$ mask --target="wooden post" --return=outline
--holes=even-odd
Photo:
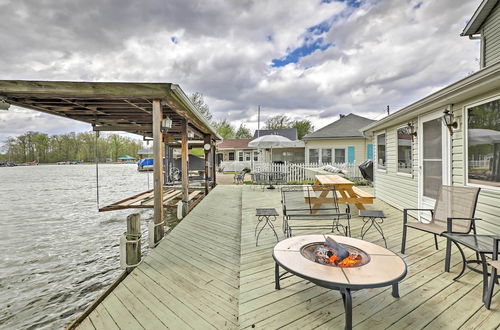
[[[120,242],[120,259],[122,268],[125,268],[127,272],[131,271],[140,263],[141,259],[141,231],[140,214],[136,213],[128,216],[127,219],[127,232],[121,237]]]
[[[209,165],[210,159],[209,159],[211,148],[212,150],[210,143],[211,139],[211,135],[204,135],[204,145],[205,165],[205,170],[204,174],[205,184],[205,195],[207,195],[209,191]],[[205,149],[206,144],[210,145],[210,149],[209,150]]]
[[[149,233],[153,235],[153,241],[155,245],[164,237],[164,220],[163,197],[163,172],[162,174],[163,166],[163,142],[161,128],[161,122],[163,117],[160,100],[153,100],[153,142],[154,164],[154,171],[153,176],[154,180],[154,228],[153,233]]]
[[[213,188],[215,188],[216,184],[216,171],[217,173],[216,166],[217,163],[216,158],[216,147],[214,144],[211,149],[212,157],[212,174],[213,184]]]
[[[187,214],[188,209],[189,195],[189,165],[188,142],[188,123],[186,119],[183,119],[182,123],[181,142],[182,143],[181,148],[181,161],[182,183],[182,191],[183,217]]]

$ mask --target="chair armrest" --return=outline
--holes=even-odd
[[[457,217],[448,217],[447,220],[447,232],[449,233],[453,233],[452,229],[452,225],[454,220],[467,221],[472,221],[474,224],[476,220],[482,220],[479,218],[475,218]]]
[[[403,211],[403,222],[405,225],[408,221],[407,220],[408,215],[408,211],[427,211],[431,213],[431,216],[433,216],[434,209],[428,209],[410,208],[405,208]]]

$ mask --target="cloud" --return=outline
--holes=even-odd
[[[204,94],[215,118],[227,118],[237,124],[244,122],[252,129],[256,129],[256,109],[259,104],[263,106],[262,119],[280,113],[297,119],[308,118],[318,128],[328,123],[341,113],[353,112],[372,117],[384,113],[386,105],[397,108],[416,100],[478,69],[479,43],[458,36],[480,0],[459,2],[451,0],[433,1],[412,0],[316,1],[288,0],[285,6],[282,1],[207,1],[185,0],[170,1],[96,0],[79,1],[75,0],[56,1],[0,0],[0,30],[9,32],[0,34],[0,78],[7,79],[173,82],[179,84],[188,93],[198,91]],[[0,139],[32,129],[29,118],[37,123],[37,129],[50,133],[59,130],[87,130],[87,126],[26,110],[0,113]]]

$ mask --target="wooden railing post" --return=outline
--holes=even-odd
[[[212,149],[210,144],[211,138],[211,136],[207,134],[208,135],[204,135],[204,149],[203,147],[204,153],[204,158],[205,162],[204,173],[205,194],[206,195],[208,194],[209,190],[209,164],[210,160],[209,158],[211,149]],[[211,147],[207,150],[206,146],[210,146]]]
[[[141,231],[140,214],[136,213],[128,216],[127,219],[127,231],[121,236],[120,241],[120,259],[121,267],[125,269],[128,272],[132,271],[141,261]]]

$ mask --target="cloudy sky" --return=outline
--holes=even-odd
[[[318,129],[337,118],[339,114],[355,113],[374,119],[383,118],[387,104],[394,111],[479,69],[479,43],[459,35],[481,0],[285,0],[266,1],[262,0],[155,0],[0,0],[0,79],[170,82],[179,84],[186,93],[202,92],[216,120],[226,118],[238,125],[242,122],[252,129],[257,127],[257,105],[262,105],[262,119],[278,114],[285,114],[295,119],[309,118]],[[74,131],[89,131],[89,125],[18,108],[12,108],[8,112],[0,111],[0,140],[32,130],[53,134]]]

